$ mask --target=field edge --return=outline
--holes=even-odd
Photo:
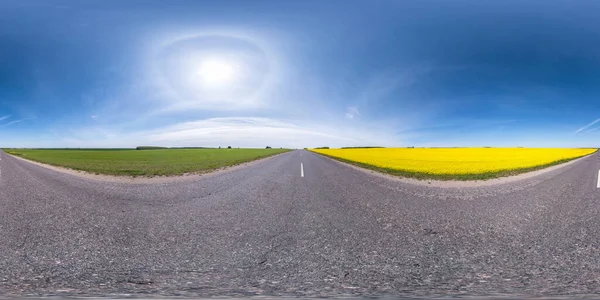
[[[402,178],[409,178],[421,180],[459,181],[467,181],[488,180],[517,175],[543,169],[565,163],[597,153],[599,149],[596,149],[594,152],[576,157],[555,161],[550,163],[537,166],[503,171],[469,174],[435,174],[420,172],[390,169],[391,168],[384,168],[364,163],[354,161],[325,154],[310,150],[308,151],[319,155],[355,166],[385,174],[391,175]]]
[[[16,158],[31,162],[47,167],[53,168],[57,171],[68,171],[78,173],[77,175],[102,176],[107,177],[111,177],[115,179],[123,178],[138,179],[169,178],[185,177],[191,175],[203,175],[212,173],[234,167],[274,157],[275,156],[284,154],[293,151],[290,149],[284,149],[284,151],[274,153],[264,156],[239,160],[227,165],[204,169],[191,172],[187,172],[170,174],[132,174],[112,173],[98,172],[87,170],[84,168],[78,168],[66,166],[29,157],[16,153],[11,153],[10,150],[16,150],[14,149],[1,149],[4,153]]]

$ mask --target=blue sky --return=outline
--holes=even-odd
[[[114,1],[7,0],[0,2],[0,147],[133,147],[139,145],[187,146],[292,147],[380,145],[385,146],[470,146],[597,147],[600,134],[600,22],[596,21],[600,1],[357,1],[165,1],[143,0]]]

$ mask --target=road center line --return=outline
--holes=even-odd
[[[600,169],[598,172],[597,184],[597,188],[600,188]]]
[[[301,177],[304,177],[303,163],[301,163]],[[600,182],[599,180],[599,184],[600,186]],[[600,172],[599,173],[600,175]]]

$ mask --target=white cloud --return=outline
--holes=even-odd
[[[590,129],[584,132],[586,132],[587,133],[595,131],[599,129],[600,129],[600,127],[596,127],[591,129]]]
[[[0,119],[0,121],[7,119],[11,117],[11,115],[4,115],[6,116],[1,116]]]
[[[0,127],[5,127],[21,122],[25,120],[26,119],[20,119],[18,120],[12,121],[2,125],[0,125]]]
[[[141,145],[152,145],[176,147],[187,146],[217,147],[222,146],[263,148],[267,146],[275,147],[296,148],[325,146],[334,147],[368,145],[374,145],[389,146],[398,145],[395,137],[383,129],[363,126],[357,127],[339,126],[314,124],[302,125],[289,121],[285,121],[267,118],[247,117],[224,117],[185,122],[154,129],[127,133],[94,127],[80,129],[71,133],[57,143],[64,147],[133,147]]]
[[[600,122],[600,119],[597,119],[588,124],[580,128],[574,132],[576,134],[590,127],[599,122]]]
[[[354,106],[349,106],[346,111],[345,116],[347,119],[353,119],[358,116],[360,116],[360,114],[358,108]]]
[[[89,117],[93,120],[95,120],[99,117],[96,115],[92,115]]]
[[[358,103],[364,104],[367,103],[376,102],[396,91],[396,90],[412,86],[416,82],[423,76],[431,72],[433,68],[427,65],[417,66],[398,71],[393,71],[383,72],[374,76],[368,80],[361,93],[359,93]]]

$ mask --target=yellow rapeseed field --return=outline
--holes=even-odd
[[[408,173],[415,173],[437,175],[495,174],[522,169],[529,169],[571,159],[593,153],[598,149],[533,148],[358,148],[356,149],[312,149],[312,151],[354,162],[365,164],[389,170],[395,170]]]

